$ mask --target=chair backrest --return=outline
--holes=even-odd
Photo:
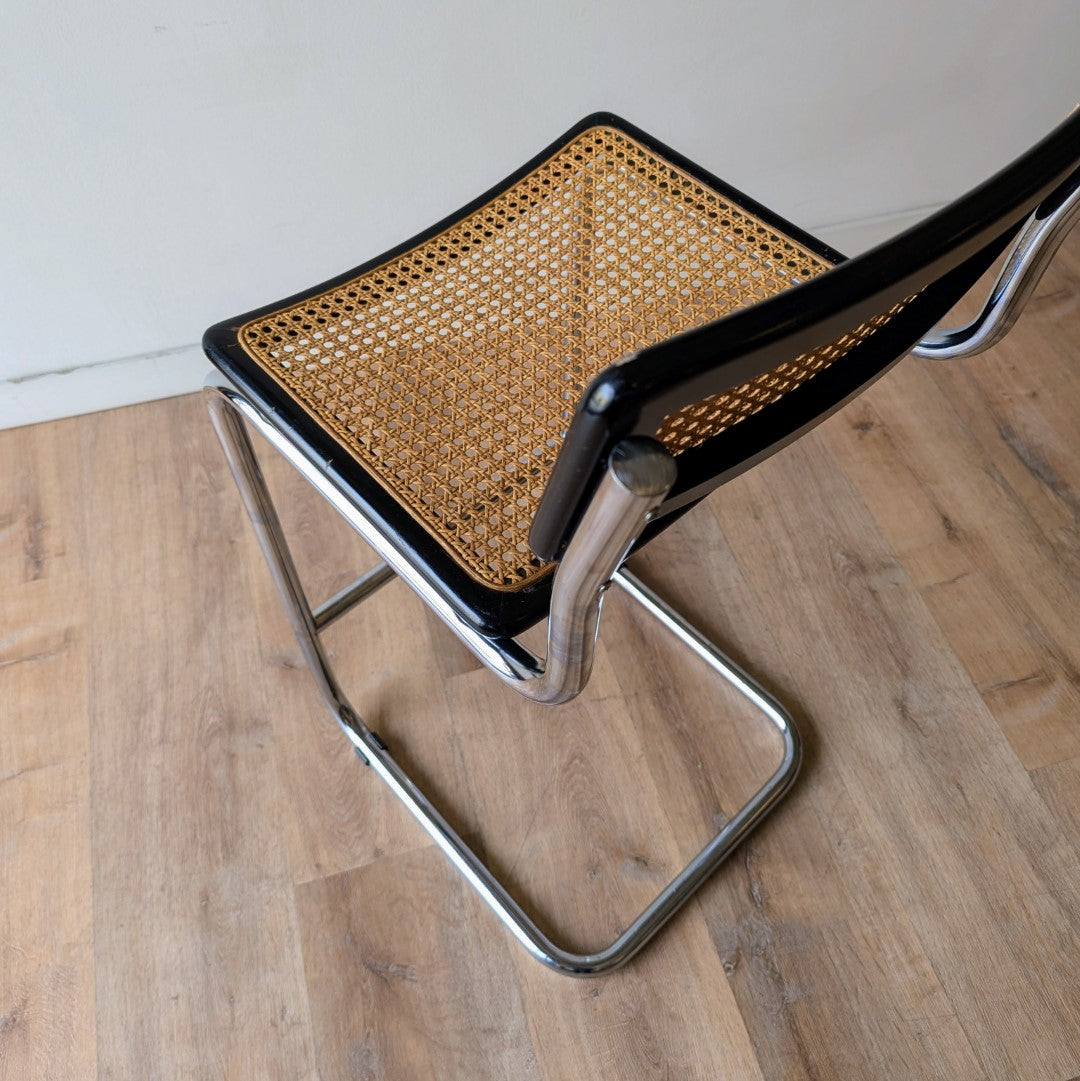
[[[657,437],[677,456],[678,481],[642,540],[647,540],[715,487],[762,460],[834,412],[898,361],[935,325],[993,263],[1032,213],[1047,213],[1080,182],[1080,108],[1046,138],[987,182],[893,239],[814,278],[718,320],[643,349],[600,372],[582,395],[531,528],[530,544],[538,556],[549,560],[560,556],[617,442],[633,434]],[[657,147],[666,157],[680,158],[667,148]]]

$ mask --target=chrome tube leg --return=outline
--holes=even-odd
[[[313,611],[313,620],[316,630],[320,632],[324,630],[358,604],[372,595],[385,584],[396,577],[396,573],[384,562],[380,562]]]
[[[677,479],[677,467],[673,458],[656,440],[638,437],[624,440],[613,449],[607,468],[554,574],[548,622],[547,650],[540,678],[515,682],[515,689],[533,700],[551,705],[567,702],[582,691],[590,678],[603,594],[620,564]]]
[[[557,972],[575,976],[597,976],[620,968],[645,946],[790,788],[801,763],[801,742],[791,715],[730,659],[628,571],[618,570],[613,579],[756,707],[779,729],[785,747],[779,766],[751,798],[610,945],[593,953],[574,953],[558,946],[536,925],[393,758],[383,740],[364,725],[343,694],[320,645],[315,618],[308,603],[241,416],[233,403],[241,400],[210,385],[206,392],[213,422],[306,661],[324,699],[358,753],[386,783],[514,937],[538,961]]]
[[[249,517],[289,618],[297,641],[323,698],[334,713],[340,717],[348,703],[326,658],[318,638],[313,614],[306,597],[263,475],[242,419],[225,397],[208,389],[206,393],[211,419]]]

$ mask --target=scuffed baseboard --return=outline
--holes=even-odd
[[[25,376],[0,382],[0,430],[197,391],[210,366],[197,345],[187,345],[153,353]],[[856,255],[919,221],[938,208],[932,205],[864,219],[810,227],[810,231],[848,256]]]
[[[210,366],[199,346],[194,344],[153,353],[76,367],[62,371],[37,373],[6,381],[0,381],[0,429],[10,428],[188,393],[198,390]]]

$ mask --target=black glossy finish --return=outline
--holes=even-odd
[[[555,558],[563,549],[596,483],[609,448],[630,434],[655,432],[664,416],[696,401],[739,385],[829,341],[921,290],[922,295],[881,331],[784,398],[679,458],[680,477],[661,515],[703,495],[782,446],[825,417],[901,358],[978,278],[1042,201],[1057,199],[1069,175],[1080,166],[1080,111],[1075,111],[1062,125],[1015,162],[954,203],[880,246],[798,286],[731,315],[648,348],[596,376],[584,394],[529,534],[533,549],[544,558]],[[603,408],[589,409],[590,396],[602,386]]]
[[[552,575],[510,592],[480,584],[322,427],[241,349],[236,334],[244,323],[340,285],[406,251],[471,214],[525,176],[580,133],[599,124],[618,128],[809,249],[841,265],[820,277],[707,326],[646,349],[626,363],[600,373],[582,399],[544,495],[530,539],[537,554],[551,559],[562,551],[614,444],[629,434],[653,435],[663,415],[748,379],[839,335],[921,288],[924,293],[880,332],[782,399],[679,458],[679,480],[659,519],[649,526],[639,547],[714,487],[754,464],[821,420],[895,363],[958,299],[1004,247],[1024,217],[1080,162],[1080,115],[1073,118],[1007,170],[945,210],[870,253],[848,262],[838,253],[613,114],[592,113],[498,185],[433,227],[362,265],[303,292],[211,327],[202,340],[208,356],[270,420],[290,433],[301,450],[346,488],[461,616],[486,635],[515,635],[547,615]],[[611,392],[609,403],[597,414],[584,407],[592,390],[602,385]]]

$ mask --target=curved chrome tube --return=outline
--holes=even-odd
[[[320,692],[357,754],[381,777],[512,934],[541,964],[566,975],[594,976],[613,971],[634,957],[793,785],[803,756],[800,737],[791,714],[718,648],[619,563],[674,480],[674,463],[658,445],[646,440],[615,455],[563,562],[571,570],[553,583],[553,607],[549,632],[550,657],[546,665],[513,639],[486,639],[460,621],[445,601],[381,534],[360,508],[292,440],[220,375],[207,379],[206,391],[211,417],[299,643]],[[782,759],[769,778],[619,936],[608,947],[583,955],[563,949],[546,936],[474,853],[389,752],[384,740],[364,724],[341,690],[319,641],[320,630],[398,573],[405,579],[487,665],[509,684],[540,701],[555,702],[574,696],[588,678],[603,591],[612,579],[774,723],[783,741]],[[244,423],[246,418],[324,495],[385,560],[315,611],[309,606]]]
[[[265,554],[272,564],[278,545],[274,537],[281,532],[275,516],[270,536],[259,517],[263,506],[272,507],[244,426],[234,422],[242,418],[256,430],[310,483],[320,492],[345,520],[373,549],[393,573],[407,583],[472,651],[489,668],[508,682],[532,680],[540,673],[541,661],[522,647],[504,652],[501,642],[485,638],[461,620],[442,596],[382,534],[365,510],[353,500],[347,490],[336,485],[313,454],[305,453],[291,437],[269,421],[231,382],[217,372],[211,372],[203,385],[211,417]],[[253,506],[249,498],[259,496]]]
[[[630,439],[619,445],[554,577],[548,629],[547,658],[540,658],[513,639],[484,636],[464,622],[416,568],[386,538],[346,489],[336,486],[328,476],[224,377],[214,372],[205,382],[205,391],[214,424],[266,555],[276,567],[283,544],[279,522],[269,526],[263,519],[274,511],[240,417],[248,421],[316,487],[379,555],[385,563],[318,608],[312,616],[313,631],[318,632],[396,574],[414,589],[486,666],[517,691],[534,701],[552,705],[569,701],[583,689],[590,677],[603,593],[637,537],[676,479],[674,459],[654,440]],[[278,582],[279,589],[304,597],[293,567],[294,582]],[[307,662],[326,669],[313,654]]]
[[[583,689],[590,678],[603,594],[631,547],[676,480],[677,470],[673,457],[655,440],[625,439],[612,452],[609,465],[555,573],[548,622],[547,653],[539,679],[515,685],[515,689],[535,701],[551,705],[569,701]]]
[[[741,842],[761,822],[793,785],[802,763],[802,741],[791,714],[759,684],[630,572],[620,569],[613,579],[669,630],[770,719],[783,739],[781,762],[752,798],[719,829],[715,835],[608,947],[583,955],[560,948],[544,934],[399,766],[378,737],[369,733],[366,740],[355,732],[347,733],[361,755],[378,773],[516,939],[536,960],[559,973],[580,977],[599,976],[621,967],[642,949]]]
[[[979,315],[965,326],[947,330],[933,330],[912,351],[913,355],[940,360],[951,360],[975,355],[998,343],[1014,325],[1064,239],[1080,218],[1080,177],[1076,177],[1071,192],[1049,212],[1040,218],[1041,208],[1032,215],[1019,233]]]

